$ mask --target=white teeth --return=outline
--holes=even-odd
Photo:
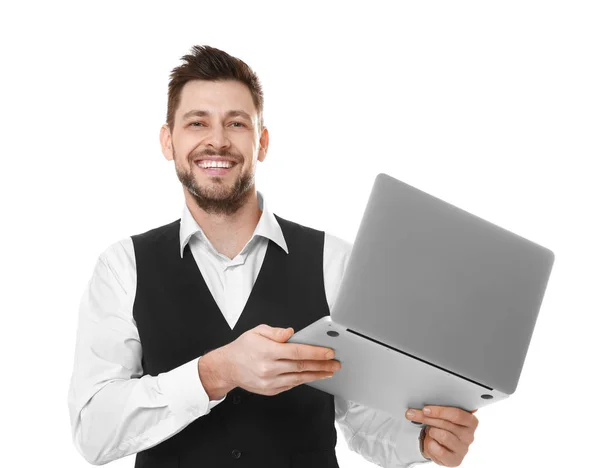
[[[205,160],[198,163],[197,164],[198,166],[202,168],[216,167],[223,168],[229,168],[233,166],[233,163],[229,162],[213,161]]]

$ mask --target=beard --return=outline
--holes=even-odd
[[[228,187],[227,183],[219,176],[210,177],[211,181],[204,186],[200,186],[197,181],[193,168],[195,156],[191,158],[190,167],[189,172],[184,168],[178,167],[176,154],[173,147],[173,155],[175,162],[176,173],[181,183],[188,191],[199,208],[203,210],[208,214],[231,215],[237,212],[246,202],[252,196],[255,179],[252,171],[240,172],[232,187]],[[222,157],[229,156],[234,156],[226,152],[204,152],[200,155],[218,155]],[[241,158],[234,157],[237,162]]]

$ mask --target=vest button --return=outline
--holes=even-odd
[[[232,457],[236,459],[239,459],[241,456],[241,452],[239,450],[235,449],[233,450],[232,451]]]
[[[236,405],[241,403],[241,396],[237,395],[234,395],[232,400],[234,405],[235,403]]]

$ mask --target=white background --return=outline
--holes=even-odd
[[[28,2],[1,8],[2,82],[0,88],[3,162],[0,177],[3,222],[1,247],[2,311],[2,424],[9,432],[2,442],[2,466],[89,466],[72,446],[66,397],[73,360],[78,304],[98,256],[110,243],[179,218],[184,197],[173,166],[160,153],[159,130],[165,119],[168,75],[193,45],[210,44],[242,59],[258,73],[265,90],[265,120],[271,139],[268,155],[257,171],[257,187],[264,192],[272,212],[353,241],[375,175],[382,171],[555,251],[556,260],[517,391],[510,399],[479,411],[480,427],[463,467],[597,467],[600,413],[597,394],[600,257],[598,245],[600,126],[600,15],[596,2],[567,1],[439,2],[280,2],[164,2]],[[341,468],[373,466],[348,449],[339,431],[338,454]],[[127,457],[110,466],[133,467],[134,457]]]

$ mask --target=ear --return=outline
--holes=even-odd
[[[160,130],[160,139],[161,149],[164,156],[169,161],[173,160],[172,140],[170,131],[168,125],[164,124]]]
[[[260,147],[258,155],[258,159],[261,163],[266,158],[267,150],[268,150],[269,138],[269,134],[267,129],[266,126],[263,130],[259,141]]]

